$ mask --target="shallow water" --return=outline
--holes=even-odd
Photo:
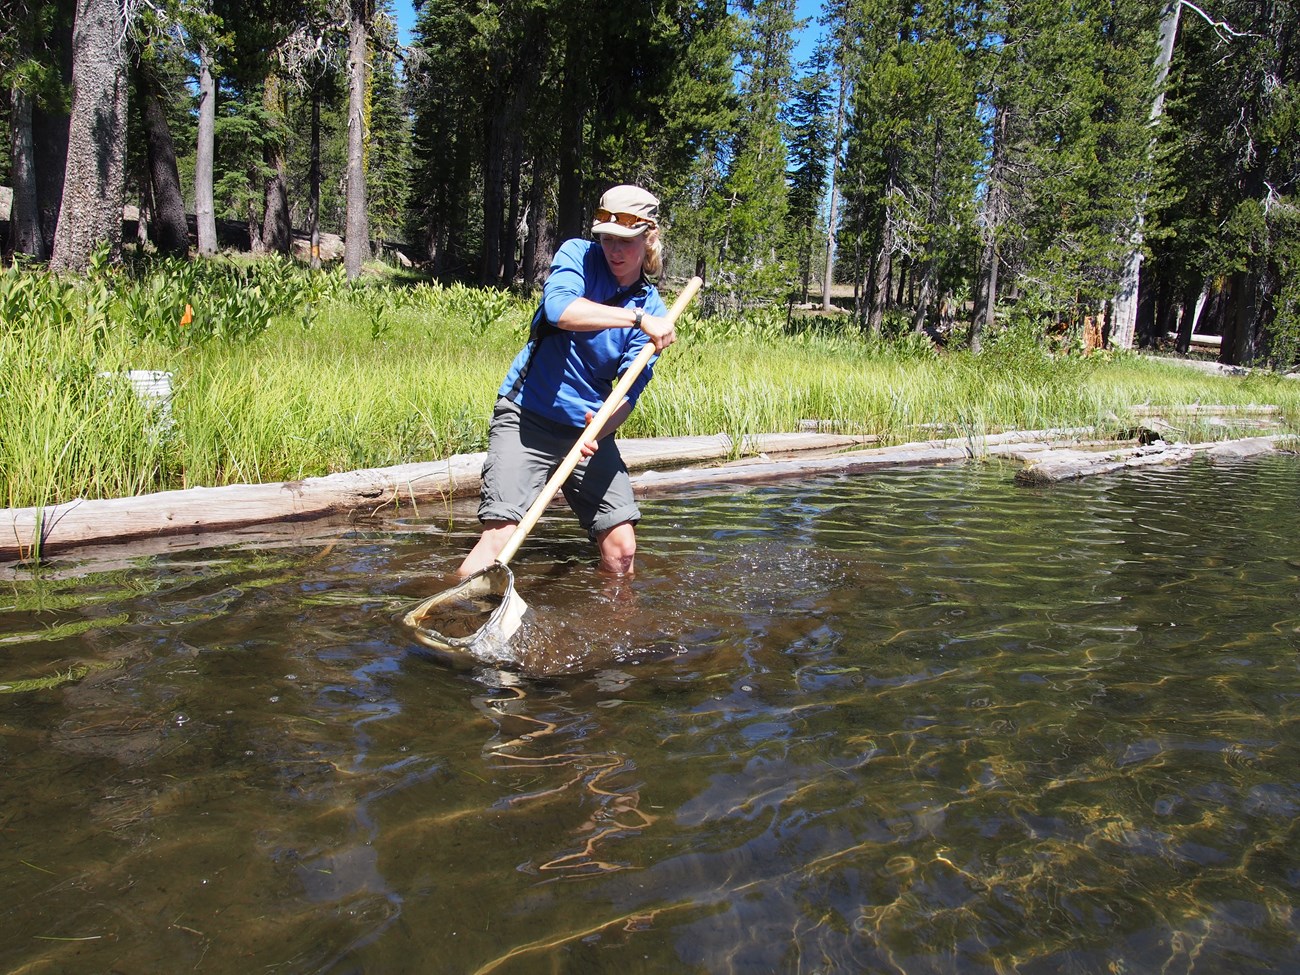
[[[601,579],[567,512],[549,518],[514,563],[517,586],[536,612],[520,643],[549,679],[520,678],[432,661],[392,618],[441,584],[470,543],[472,526],[414,519],[341,532],[330,545],[197,552],[64,580],[49,572],[0,590],[0,684],[90,666],[84,679],[54,689],[0,693],[1,970],[31,972],[555,972],[1226,973],[1287,971],[1298,956],[1300,764],[1300,463],[1273,460],[1234,466],[1200,464],[1033,490],[1015,487],[1005,466],[903,471],[645,503],[637,578],[620,586]]]

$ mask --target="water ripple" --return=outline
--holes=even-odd
[[[400,521],[304,548],[232,549],[203,558],[167,556],[102,573],[13,584],[1,607],[0,682],[103,664],[76,681],[3,697],[6,860],[0,874],[11,897],[0,952],[7,969],[511,972],[598,971],[1007,973],[1284,971],[1298,954],[1300,643],[1300,464],[1278,461],[1140,472],[1028,492],[999,465],[897,472],[647,501],[635,578],[614,581],[593,570],[589,547],[565,511],[551,512],[513,564],[519,589],[537,614],[520,644],[541,677],[439,665],[420,655],[392,616],[443,577],[473,537],[472,526]]]

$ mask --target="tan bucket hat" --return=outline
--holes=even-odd
[[[613,187],[602,196],[593,216],[591,231],[592,235],[603,234],[627,238],[638,236],[647,230],[657,226],[659,200],[647,191],[637,186],[624,184]]]

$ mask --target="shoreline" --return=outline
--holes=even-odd
[[[297,540],[337,533],[338,527],[425,505],[444,508],[477,495],[483,452],[434,461],[327,475],[298,481],[191,488],[116,499],[74,500],[42,508],[7,509],[0,513],[0,577],[28,571],[48,556],[108,556],[116,561],[164,551],[182,551],[267,538]],[[1075,428],[1012,432],[921,441],[886,447],[874,446],[875,438],[816,432],[750,436],[737,446],[728,435],[620,440],[620,446],[639,498],[697,489],[726,490],[757,483],[915,465],[938,465],[992,459],[1021,464],[1015,480],[1026,485],[1042,485],[1142,466],[1182,463],[1200,455],[1215,460],[1239,460],[1277,451],[1296,437],[1281,433],[1191,444],[1173,444],[1148,436],[1130,440],[1089,440],[1091,430]]]

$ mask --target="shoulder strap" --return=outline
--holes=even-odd
[[[529,335],[530,353],[506,397],[515,402],[530,369],[542,340],[550,335],[565,331],[549,321],[545,314],[544,301],[540,301],[533,317]],[[646,292],[649,283],[643,274],[635,283],[618,291],[600,303],[612,306],[620,307],[629,299]]]

